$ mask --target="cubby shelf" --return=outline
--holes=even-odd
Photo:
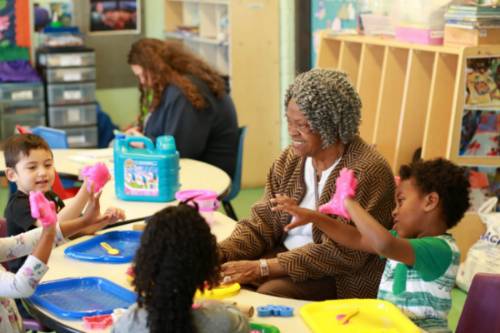
[[[358,90],[363,102],[362,117],[360,133],[364,140],[376,147],[389,162],[395,173],[400,165],[411,161],[414,153],[418,148],[422,148],[421,156],[425,159],[440,157],[445,157],[461,165],[499,167],[500,163],[500,156],[459,156],[459,148],[463,113],[466,108],[465,101],[466,60],[471,57],[500,57],[500,45],[488,45],[475,47],[455,46],[436,46],[407,43],[384,37],[362,36],[335,36],[324,30],[321,36],[317,66],[323,68],[336,68],[345,71]],[[456,237],[460,250],[465,254],[468,249],[484,231],[484,226],[476,213],[467,213],[462,222],[449,231]],[[499,107],[473,107],[483,110],[499,110]]]
[[[415,149],[422,148],[422,158],[446,157],[460,164],[494,166],[500,165],[500,157],[459,156],[460,129],[464,107],[465,77],[465,62],[468,57],[500,56],[500,45],[469,47],[432,46],[401,42],[390,38],[362,36],[334,36],[325,31],[321,38],[317,67],[337,68],[346,72],[359,91],[363,102],[361,136],[368,142],[374,145],[387,159],[395,172],[401,164],[411,161]]]

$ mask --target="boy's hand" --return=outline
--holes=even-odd
[[[91,186],[91,189],[89,198],[87,206],[82,216],[82,217],[88,225],[89,224],[94,224],[96,220],[100,217],[100,197],[102,193],[103,192],[95,193],[93,191],[93,186]]]
[[[315,211],[298,206],[295,200],[285,195],[277,194],[275,198],[271,199],[271,203],[275,205],[272,209],[274,211],[285,211],[293,216],[291,223],[285,226],[284,230],[288,231],[292,229],[309,223],[314,220],[313,218],[314,214],[318,214]]]
[[[357,181],[354,175],[354,171],[344,168],[340,172],[339,176],[336,180],[336,190],[331,200],[327,203],[319,207],[319,212],[326,214],[331,214],[340,216],[345,218],[350,219],[350,215],[345,208],[344,201],[346,198],[350,198],[354,197],[357,185]]]
[[[113,207],[111,207],[107,209],[106,210],[104,214],[104,215],[109,217],[108,225],[109,224],[113,224],[120,220],[124,220],[126,217],[124,210],[119,208]]]

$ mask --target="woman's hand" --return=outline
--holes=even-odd
[[[139,129],[139,127],[135,126],[136,127],[131,127],[125,130],[125,134],[129,136],[143,136],[143,134]]]
[[[293,199],[285,195],[277,194],[275,198],[271,199],[271,203],[275,206],[271,209],[274,211],[285,211],[293,216],[291,223],[285,226],[284,230],[287,231],[300,226],[305,225],[315,220],[315,215],[319,214],[318,212],[298,206],[297,202]]]
[[[232,261],[225,263],[221,266],[221,283],[224,284],[236,283],[245,284],[261,279],[260,270],[260,265],[258,260],[248,261],[250,260],[242,260],[240,261]]]

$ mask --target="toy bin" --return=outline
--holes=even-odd
[[[96,104],[87,104],[83,105],[61,106],[54,107],[48,106],[48,115],[51,126],[58,127],[80,126],[85,125],[93,125],[97,123]]]
[[[45,72],[45,77],[48,83],[57,83],[72,82],[91,81],[95,81],[96,78],[95,67],[79,67],[77,68],[47,68]]]
[[[90,127],[74,128],[60,128],[66,132],[67,136],[68,143],[70,148],[96,147],[98,142],[97,132],[97,128],[94,126]]]
[[[179,189],[179,154],[176,149],[174,138],[171,136],[161,136],[157,138],[156,147],[150,139],[146,137],[117,136],[115,139],[114,150],[114,160],[115,190],[117,197],[123,200],[139,201],[165,202],[174,200],[176,191]],[[130,145],[135,142],[144,144],[144,148],[135,148]]]
[[[91,103],[95,101],[95,93],[96,87],[95,83],[67,83],[63,84],[53,84],[47,86],[47,99],[49,105],[61,105],[76,104]]]
[[[34,83],[0,83],[0,101],[3,102],[31,101],[38,100],[43,100],[44,95],[43,92],[43,85],[39,82]]]

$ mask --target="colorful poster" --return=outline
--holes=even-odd
[[[89,29],[91,33],[100,33],[104,32],[113,33],[140,33],[140,5],[139,0],[91,0],[90,25]]]
[[[357,33],[357,12],[358,0],[311,0],[311,29],[312,37],[311,41],[312,45],[311,52],[311,63],[313,67],[315,66],[319,44],[319,32],[325,29],[329,29],[333,32],[344,33]]]
[[[491,109],[489,110],[466,109],[463,114],[461,131],[459,155],[466,156],[496,157],[500,155],[500,109],[496,110]]]
[[[500,167],[491,167],[475,166],[473,167],[467,167],[469,175],[469,180],[471,187],[470,195],[471,203],[470,211],[475,211],[489,198],[495,196],[499,199],[497,206],[497,211],[500,211]]]
[[[467,58],[466,75],[466,79],[465,104],[470,107],[473,106],[479,106],[483,107],[488,106],[500,106],[500,57],[482,57],[478,58]]]
[[[15,14],[15,0],[5,0],[0,2],[0,47],[7,47],[16,45]]]

